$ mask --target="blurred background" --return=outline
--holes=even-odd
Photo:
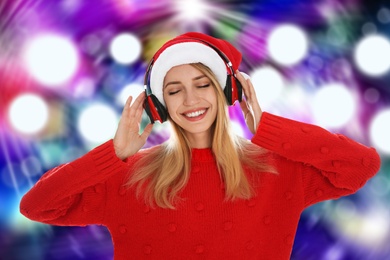
[[[148,62],[156,50],[168,39],[188,31],[198,31],[228,40],[243,53],[243,62],[240,69],[250,75],[255,86],[262,110],[286,117],[322,126],[330,131],[344,134],[357,141],[376,148],[382,159],[381,171],[354,195],[314,205],[303,212],[294,245],[291,259],[322,259],[330,260],[353,259],[390,259],[390,14],[389,1],[329,0],[264,0],[260,1],[238,0],[207,1],[203,0],[57,0],[0,0],[0,259],[113,259],[113,247],[108,231],[102,226],[74,227],[58,227],[32,222],[19,214],[19,201],[46,170],[77,158],[96,146],[113,137],[126,97],[143,92],[143,78]],[[238,135],[251,139],[238,106],[229,108],[234,128]],[[170,127],[165,123],[156,125],[145,147],[161,143],[169,137]],[[142,128],[149,122],[144,114]]]

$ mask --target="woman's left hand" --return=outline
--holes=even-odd
[[[245,99],[243,98],[240,104],[246,123],[248,127],[252,134],[255,134],[262,114],[262,111],[259,104],[257,99],[255,90],[250,80],[251,79],[245,79],[243,75],[237,69],[236,74],[237,78],[240,82],[243,88]]]

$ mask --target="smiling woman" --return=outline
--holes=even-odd
[[[366,147],[344,136],[331,133],[317,126],[291,120],[262,111],[258,102],[253,84],[238,71],[242,55],[231,43],[199,33],[187,33],[170,40],[158,50],[149,65],[145,77],[146,91],[133,100],[131,96],[127,99],[114,139],[104,143],[73,162],[59,166],[47,172],[23,198],[20,205],[21,213],[33,220],[55,225],[78,225],[99,224],[108,227],[113,240],[115,259],[144,259],[148,257],[156,259],[289,259],[300,215],[303,210],[314,203],[354,193],[366,183],[379,169],[380,159],[375,149]],[[173,129],[171,137],[168,141],[148,149],[142,149],[152,129],[153,123],[146,126],[142,134],[138,133],[144,107],[152,123],[169,120]],[[254,135],[251,142],[233,134],[227,106],[239,102],[248,128]]]
[[[189,140],[191,148],[205,148],[211,146],[211,127],[215,120],[217,113],[217,103],[216,88],[214,84],[211,85],[210,79],[200,71],[193,66],[189,65],[181,65],[172,68],[167,74],[164,81],[164,98],[170,118],[186,132],[186,136]]]

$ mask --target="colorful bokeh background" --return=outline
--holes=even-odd
[[[382,163],[380,172],[355,194],[338,200],[322,202],[305,210],[300,220],[291,259],[319,259],[330,260],[353,259],[390,259],[390,5],[388,1],[330,0],[264,0],[260,1],[238,0],[203,1],[199,0],[56,0],[0,0],[0,259],[113,259],[113,246],[108,231],[102,226],[74,227],[56,227],[30,221],[19,213],[19,201],[46,170],[77,158],[114,135],[125,99],[143,91],[143,76],[152,54],[167,40],[186,31],[199,31],[228,40],[242,52],[244,58],[240,70],[250,74],[263,110],[290,118],[319,125],[331,131],[344,134],[366,145],[374,146],[381,155]],[[238,106],[229,108],[235,132],[247,138],[251,137]],[[155,126],[146,146],[158,145],[169,137],[170,127],[165,123]],[[149,121],[144,114],[141,129]]]

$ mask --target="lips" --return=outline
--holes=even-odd
[[[206,111],[206,109],[202,110],[196,111],[195,112],[185,113],[184,115],[188,117],[196,117],[201,115],[205,113]]]
[[[206,114],[208,110],[208,108],[201,108],[199,109],[198,109],[187,111],[181,114],[188,120],[193,121],[194,121],[202,119]]]

